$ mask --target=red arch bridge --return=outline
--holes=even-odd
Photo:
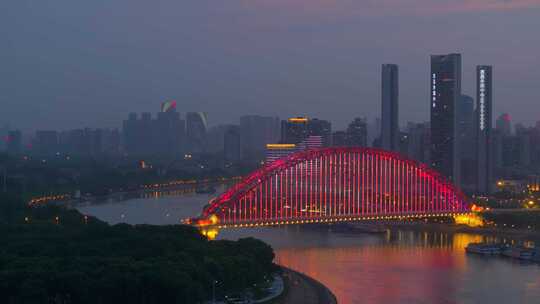
[[[267,164],[249,175],[208,204],[199,218],[188,220],[188,223],[201,227],[214,225],[218,228],[237,227],[254,227],[258,226],[366,220],[376,220],[452,216],[469,213],[469,206],[466,198],[462,192],[437,172],[418,162],[408,159],[397,153],[372,148],[354,147],[334,147],[302,151]]]

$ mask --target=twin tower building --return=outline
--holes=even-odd
[[[462,97],[461,81],[462,67],[461,54],[431,55],[430,92],[430,144],[429,150],[431,167],[449,179],[456,185],[461,186],[461,175],[460,142],[458,135],[459,116],[460,112],[458,108]],[[492,66],[476,66],[476,106],[474,124],[475,132],[474,136],[476,156],[476,175],[476,189],[478,194],[486,194],[490,192],[492,171],[492,158],[490,146],[490,139],[492,128]],[[398,66],[394,64],[383,64],[382,69],[382,92],[381,145],[383,149],[395,151],[399,150],[400,135],[398,110],[399,104]]]

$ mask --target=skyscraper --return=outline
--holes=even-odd
[[[225,161],[232,162],[238,162],[242,159],[241,150],[242,152],[241,145],[241,136],[240,127],[237,125],[231,125],[227,127],[227,128],[224,134],[224,146],[223,148]]]
[[[139,156],[156,155],[173,157],[177,157],[183,153],[185,149],[185,134],[186,130],[185,121],[180,118],[180,114],[176,110],[176,102],[166,102],[161,104],[161,110],[153,120],[151,113],[142,113],[141,117],[139,120],[136,113],[130,113],[127,120],[123,122],[124,147],[126,154]],[[114,143],[115,134],[107,131],[104,135],[104,145],[101,149],[109,150]]]
[[[477,165],[476,161],[477,153],[476,135],[475,122],[474,98],[463,94],[459,100],[457,111],[457,131],[456,140],[460,149],[459,154],[459,160],[462,189],[468,191],[474,192],[476,190],[477,178]]]
[[[241,147],[242,145],[242,158],[251,161],[260,161],[264,159],[266,150],[266,144],[279,141],[280,135],[280,127],[279,118],[254,115],[240,116]]]
[[[162,105],[162,111],[157,114],[157,118],[153,123],[153,128],[155,147],[156,152],[160,155],[179,156],[183,151],[184,138],[185,130],[185,122],[180,118],[180,114],[176,110],[176,102],[167,102]]]
[[[282,121],[281,126],[281,142],[289,144],[296,144],[301,142],[306,139],[309,135],[308,125],[309,119],[305,117],[294,117]]]
[[[477,66],[476,72],[477,90],[477,117],[476,121],[477,147],[477,192],[486,194],[490,192],[493,161],[492,158],[491,136],[492,128],[492,66]]]
[[[365,119],[355,118],[348,126],[346,132],[348,146],[356,146],[367,147],[367,123]]]
[[[475,140],[475,130],[474,123],[475,119],[474,100],[471,96],[462,95],[459,101],[457,112],[457,131],[458,129],[457,138],[459,139],[460,155],[461,159],[475,159],[475,150],[476,148],[474,144]]]
[[[367,123],[365,119],[359,118],[355,118],[348,126],[345,131],[337,131],[333,133],[333,137],[332,141],[334,146],[348,146],[363,147],[367,147]]]
[[[398,76],[398,66],[394,64],[382,64],[382,83],[381,87],[382,109],[381,140],[382,149],[389,150],[398,151],[399,131],[398,102],[399,95]]]
[[[188,147],[188,151],[191,153],[200,153],[205,151],[207,130],[208,129],[207,118],[206,113],[202,112],[188,112],[186,115],[186,131]]]
[[[448,178],[456,185],[460,185],[459,141],[457,139],[457,107],[461,93],[461,54],[449,54],[447,55],[431,55],[431,73],[430,82],[431,94],[430,99],[431,117],[431,166],[440,173]]]
[[[316,118],[314,119],[310,119],[308,123],[308,131],[310,136],[321,136],[322,138],[322,145],[326,147],[331,146],[332,144],[332,129],[331,122],[326,120],[321,120]]]
[[[415,123],[409,122],[407,127],[408,135],[408,150],[407,155],[411,158],[416,160],[420,162],[427,163],[429,160],[429,123]]]

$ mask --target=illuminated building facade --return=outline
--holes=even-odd
[[[332,146],[332,126],[330,121],[315,118],[309,120],[308,125],[308,130],[309,136],[320,136],[322,139],[322,146],[327,147]]]
[[[398,82],[398,66],[394,64],[382,64],[382,70],[381,101],[382,105],[381,138],[381,148],[392,151],[398,151],[399,131],[398,108],[399,89]]]
[[[298,144],[291,143],[269,144],[266,145],[267,154],[266,157],[266,163],[272,162],[280,158],[282,158],[299,151],[311,149],[317,149],[323,147],[323,138],[320,136],[309,136]]]
[[[476,72],[477,90],[477,102],[476,106],[477,110],[477,124],[476,128],[477,140],[477,191],[480,193],[487,194],[491,192],[491,178],[493,173],[492,167],[493,165],[491,143],[492,121],[492,66],[477,66]]]
[[[449,54],[447,55],[431,55],[431,67],[430,86],[431,90],[430,99],[430,123],[431,147],[430,151],[431,165],[434,169],[448,178],[456,185],[460,185],[459,141],[457,139],[457,107],[461,94],[461,54]]]
[[[294,117],[282,121],[281,126],[281,142],[289,144],[290,143],[296,144],[301,142],[309,136],[309,132],[308,125],[309,119],[305,117]]]
[[[266,158],[265,162],[270,163],[276,160],[287,156],[297,151],[297,147],[296,144],[267,144],[266,147]]]
[[[177,105],[176,101],[172,100],[173,101],[167,101],[162,103],[161,106],[161,112],[174,112],[176,111],[176,107]]]

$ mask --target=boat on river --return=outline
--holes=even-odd
[[[475,243],[469,243],[465,249],[467,253],[479,254],[484,255],[497,255],[501,254],[503,246],[500,244]]]
[[[520,246],[513,246],[511,247],[507,247],[502,251],[502,255],[508,257],[516,259],[525,260],[532,260],[535,255],[535,249],[531,248],[528,248]]]
[[[540,247],[536,247],[535,249],[534,247],[534,253],[532,257],[532,260],[535,262],[540,263]]]

